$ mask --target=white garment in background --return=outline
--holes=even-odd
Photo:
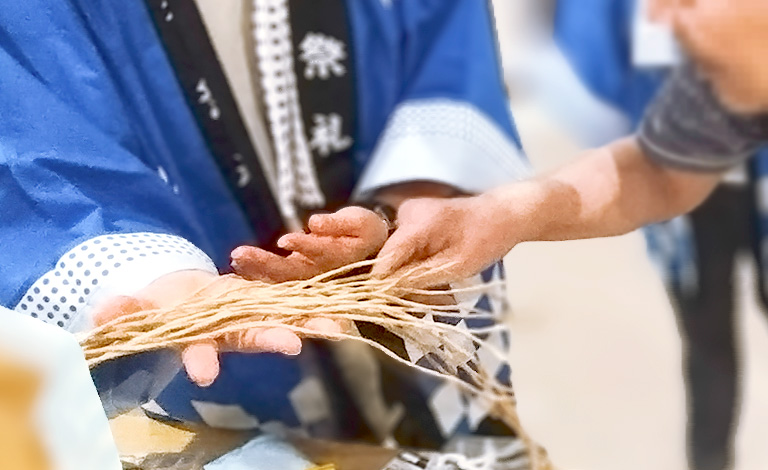
[[[35,407],[35,424],[54,470],[118,470],[122,468],[106,417],[91,377],[82,351],[74,336],[57,327],[0,307],[0,353],[41,376],[42,386]]]

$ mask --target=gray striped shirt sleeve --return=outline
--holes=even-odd
[[[658,164],[691,171],[718,172],[727,170],[742,163],[753,155],[768,138],[768,115],[738,115],[728,110],[720,103],[711,87],[694,69],[692,65],[685,65],[674,72],[647,111],[638,131],[638,141],[646,156]]]

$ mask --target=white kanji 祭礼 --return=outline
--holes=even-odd
[[[304,75],[306,79],[311,80],[318,77],[324,80],[330,78],[331,74],[340,77],[346,73],[346,69],[341,62],[347,57],[344,43],[336,38],[319,33],[309,32],[299,45],[301,51],[300,58],[305,64]]]
[[[332,152],[337,152],[345,150],[351,146],[353,140],[348,136],[342,136],[342,117],[338,114],[332,113],[327,115],[321,114],[316,114],[313,116],[314,124],[311,131],[312,137],[311,136],[310,146],[313,150],[317,150],[322,156],[327,156]]]

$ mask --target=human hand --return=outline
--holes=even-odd
[[[518,241],[514,233],[508,229],[511,212],[504,205],[502,200],[491,192],[479,196],[444,199],[412,199],[403,203],[398,212],[398,228],[381,249],[372,273],[379,276],[398,275],[411,272],[414,277],[406,281],[418,287],[432,287],[472,276],[503,257]]]
[[[288,256],[284,257],[254,246],[241,246],[232,251],[232,267],[236,273],[248,279],[269,282],[280,282],[289,280],[308,279],[314,276],[366,258],[376,253],[387,239],[388,229],[385,222],[375,213],[362,207],[350,206],[331,214],[323,214],[313,215],[308,222],[309,233],[297,232],[286,234],[276,242],[279,247],[293,252]]]
[[[290,355],[298,355],[302,347],[301,339],[293,332],[284,328],[255,328],[246,331],[228,334],[214,340],[191,345],[182,351],[182,362],[189,378],[199,386],[207,386],[213,383],[219,373],[219,352],[275,352]],[[176,272],[163,276],[132,296],[117,296],[107,300],[96,308],[94,320],[97,326],[104,324],[115,318],[146,310],[173,307],[197,293],[209,293],[213,295],[226,291],[231,284],[225,281],[212,284],[219,276],[205,271],[189,270]],[[341,325],[327,319],[310,319],[302,326],[323,333],[341,333]]]
[[[762,0],[654,0],[653,14],[656,19],[670,24],[687,52],[694,58],[700,69],[711,82],[723,103],[735,112],[754,113],[768,111],[768,49],[768,3]]]

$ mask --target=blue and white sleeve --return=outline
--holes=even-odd
[[[217,270],[212,260],[197,247],[182,237],[160,233],[137,232],[96,236],[79,244],[67,252],[55,263],[55,267],[38,278],[26,292],[13,310],[74,332],[84,331],[94,327],[92,313],[101,302],[113,296],[133,294],[164,275],[183,270],[200,270],[216,274]]]
[[[0,265],[0,305],[69,330],[80,330],[90,327],[93,307],[110,295],[130,295],[165,274],[181,270],[196,269],[217,272],[210,258],[188,240],[202,246],[205,240],[185,190],[173,187],[149,158],[141,158],[142,141],[134,132],[136,127],[109,78],[105,66],[79,57],[66,57],[73,63],[69,68],[59,65],[65,58],[51,55],[25,40],[51,30],[44,17],[30,22],[36,26],[30,32],[22,28],[11,31],[25,39],[0,35],[0,69],[3,73],[0,101],[3,116],[0,122]],[[97,54],[85,27],[80,36],[61,35],[59,48],[83,54]],[[18,23],[18,18],[7,18],[12,12],[23,17],[31,6],[18,5],[0,17],[0,25]],[[91,81],[71,79],[72,70],[78,70]],[[67,10],[57,17],[62,22],[65,14],[77,15],[58,3],[55,8]]]
[[[444,183],[467,193],[480,192],[505,183],[526,177],[529,173],[529,166],[521,148],[520,141],[512,120],[502,78],[492,16],[487,2],[472,0],[432,1],[427,0],[393,2],[391,9],[397,9],[402,29],[401,76],[402,92],[359,183],[357,193],[364,196],[381,187],[406,182],[423,180]]]

